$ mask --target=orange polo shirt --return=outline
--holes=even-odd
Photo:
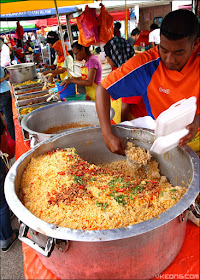
[[[169,108],[173,104],[180,100],[194,96],[197,98],[197,115],[199,111],[200,75],[200,43],[192,54],[189,60],[180,72],[167,69],[161,60],[159,54],[158,47],[149,50],[130,59],[119,68],[109,74],[101,83],[104,88],[108,91],[113,99],[117,99],[121,97],[123,102],[131,104],[131,97],[138,96],[142,96],[147,110],[147,115],[155,119],[165,110]]]

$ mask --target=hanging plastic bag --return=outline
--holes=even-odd
[[[2,136],[1,137],[1,146],[0,148],[2,152],[7,154],[9,155],[9,159],[13,158],[15,154],[15,142],[11,137],[8,131],[7,125],[4,127],[6,128]]]
[[[77,20],[77,24],[79,31],[79,38],[78,40],[79,44],[84,45],[82,46],[88,47],[93,44],[99,41],[99,38],[98,33],[99,35],[97,17],[96,13],[96,9],[92,8],[89,8],[88,5],[87,5],[84,12],[78,17],[76,18]]]
[[[101,8],[100,15],[98,17],[98,24],[100,28],[99,33],[99,41],[106,43],[113,37],[113,32],[114,34],[113,28],[114,18],[109,14],[107,10],[106,10],[104,5],[100,4]]]

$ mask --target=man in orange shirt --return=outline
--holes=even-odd
[[[112,152],[124,155],[125,147],[123,141],[114,135],[111,129],[109,116],[110,108],[110,94],[113,99],[117,99],[123,96],[127,103],[132,104],[131,100],[133,96],[142,96],[146,106],[147,115],[155,119],[165,110],[173,104],[185,98],[196,96],[197,100],[197,112],[193,123],[188,126],[189,132],[185,137],[180,140],[180,145],[186,144],[194,138],[198,130],[200,115],[199,116],[200,68],[200,45],[197,37],[198,31],[198,19],[193,13],[187,10],[177,10],[167,14],[162,23],[160,31],[161,35],[161,40],[160,45],[143,53],[133,57],[116,70],[110,73],[101,83],[96,90],[96,106],[105,143],[110,150]]]

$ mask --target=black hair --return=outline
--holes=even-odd
[[[132,30],[131,35],[132,36],[138,35],[142,32],[137,28],[136,28]]]
[[[74,48],[78,48],[76,49],[81,50],[83,48],[85,48],[85,51],[88,56],[90,53],[89,47],[86,47],[78,43],[78,41],[74,42],[72,45],[72,50]]]
[[[116,22],[114,25],[114,27],[118,28],[119,30],[121,27],[121,23],[120,22]]]
[[[153,30],[158,29],[158,25],[154,23],[152,25],[151,23],[150,29]]]
[[[166,15],[163,20],[161,24],[160,30],[160,34],[164,35],[168,40],[177,40],[182,39],[186,37],[193,37],[196,39],[198,32],[198,19],[196,15],[192,12],[188,10],[181,9],[170,12]]]
[[[58,33],[54,32],[55,31],[50,31],[49,33],[48,31],[47,38],[47,43],[49,43],[53,44],[57,41],[59,40],[59,36]]]

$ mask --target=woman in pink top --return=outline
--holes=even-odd
[[[86,95],[92,100],[94,101],[95,99],[95,89],[97,85],[101,82],[102,72],[102,66],[100,60],[96,56],[91,54],[89,50],[89,47],[85,47],[75,42],[72,46],[72,50],[76,60],[82,61],[83,59],[86,61],[85,66],[81,68],[81,73],[82,77],[75,78],[73,77],[63,80],[63,81],[60,86],[73,83],[81,86],[85,86],[86,91]]]

